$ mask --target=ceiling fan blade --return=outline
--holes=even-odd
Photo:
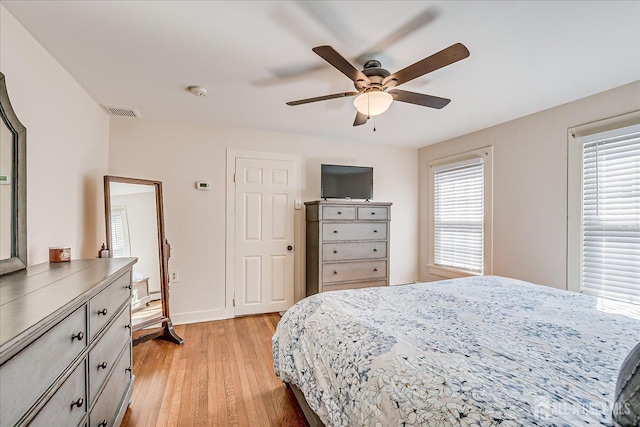
[[[365,124],[367,124],[366,123],[368,119],[366,115],[361,113],[358,110],[354,121],[353,126],[359,126]]]
[[[330,64],[352,80],[353,82],[361,81],[367,84],[371,81],[360,71],[358,70],[348,61],[330,46],[322,46],[314,47],[312,50]]]
[[[387,92],[392,95],[395,101],[399,101],[432,108],[440,109],[447,105],[452,100],[448,99],[424,94],[401,90],[394,89]]]
[[[323,26],[327,30],[338,40],[343,44],[348,46],[359,40],[352,31],[343,18],[344,14],[338,12],[333,2],[299,1],[297,3],[311,17],[319,24]],[[306,31],[309,32],[309,27]]]
[[[385,37],[365,52],[364,52],[355,59],[355,62],[363,64],[367,61],[377,56],[382,52],[386,51],[390,47],[426,25],[438,17],[438,10],[433,7],[429,7],[418,14],[410,20],[390,34]]]
[[[332,99],[345,97],[349,97],[353,96],[358,95],[358,92],[345,92],[343,93],[339,93],[328,95],[317,97],[298,100],[294,101],[290,101],[285,104],[293,106],[304,104]]]
[[[457,43],[436,53],[401,70],[391,75],[384,80],[384,84],[395,79],[395,85],[397,86],[421,76],[446,66],[461,60],[469,56],[469,51],[462,43]]]

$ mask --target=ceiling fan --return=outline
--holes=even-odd
[[[345,92],[287,102],[287,105],[293,106],[343,97],[355,97],[354,102],[357,112],[353,126],[357,126],[365,124],[369,118],[384,113],[394,100],[432,108],[441,109],[452,100],[444,98],[413,92],[395,89],[395,87],[431,72],[461,60],[469,56],[469,51],[463,44],[457,43],[392,74],[384,68],[378,60],[370,60],[365,63],[362,71],[358,70],[334,49],[330,46],[319,46],[312,49],[318,55],[353,81],[357,92]]]

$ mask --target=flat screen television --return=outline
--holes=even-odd
[[[321,198],[344,199],[364,199],[368,200],[373,198],[373,167],[367,167],[321,164]]]

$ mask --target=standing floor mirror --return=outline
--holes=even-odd
[[[104,176],[104,185],[106,232],[109,257],[138,257],[138,262],[133,266],[132,279],[132,328],[134,345],[155,338],[161,338],[179,344],[184,342],[174,331],[169,311],[169,287],[168,260],[170,256],[170,246],[165,238],[162,197],[162,183],[157,181],[111,176]]]

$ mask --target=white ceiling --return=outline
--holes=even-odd
[[[99,104],[137,108],[144,118],[167,119],[309,135],[333,139],[412,147],[420,147],[520,117],[640,79],[640,1],[339,1],[324,2],[278,1],[0,1]],[[314,46],[329,44],[350,60],[388,40],[389,45],[374,56],[392,73],[459,41],[469,48],[470,57],[400,86],[404,89],[453,99],[442,111],[394,101],[389,111],[377,118],[375,134],[371,123],[353,128],[355,110],[351,99],[338,99],[292,107],[285,105],[286,101],[354,90],[351,81],[311,51]],[[408,23],[424,12],[435,17],[411,33]],[[195,97],[185,89],[192,84],[207,87],[209,97]],[[392,33],[405,30],[410,34],[398,38]],[[284,76],[300,69],[309,70],[295,76]]]

